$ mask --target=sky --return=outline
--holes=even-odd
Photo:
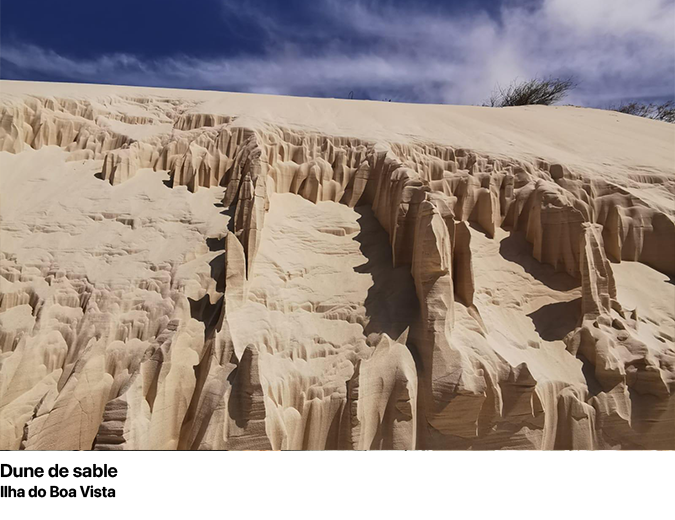
[[[455,104],[482,104],[497,87],[536,77],[573,77],[578,87],[562,102],[599,108],[633,100],[658,102],[675,98],[675,0],[276,0],[138,0],[90,1],[2,0],[0,15],[0,77],[6,79],[82,82],[184,88],[308,96]]]

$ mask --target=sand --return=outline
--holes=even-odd
[[[110,86],[2,81],[0,93],[0,449],[675,449],[675,126],[615,112],[571,107],[501,108],[425,105]]]

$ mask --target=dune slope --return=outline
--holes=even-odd
[[[489,108],[421,105],[124,87],[0,81],[0,449],[675,449],[675,126],[613,112],[569,107]]]

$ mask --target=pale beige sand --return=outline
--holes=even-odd
[[[421,105],[126,87],[2,81],[0,93],[0,449],[540,449],[675,448],[675,126],[613,112],[572,107],[494,108]]]

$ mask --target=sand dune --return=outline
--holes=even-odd
[[[490,108],[422,105],[123,87],[2,81],[0,95],[0,449],[675,449],[675,126],[614,112],[570,107]]]

